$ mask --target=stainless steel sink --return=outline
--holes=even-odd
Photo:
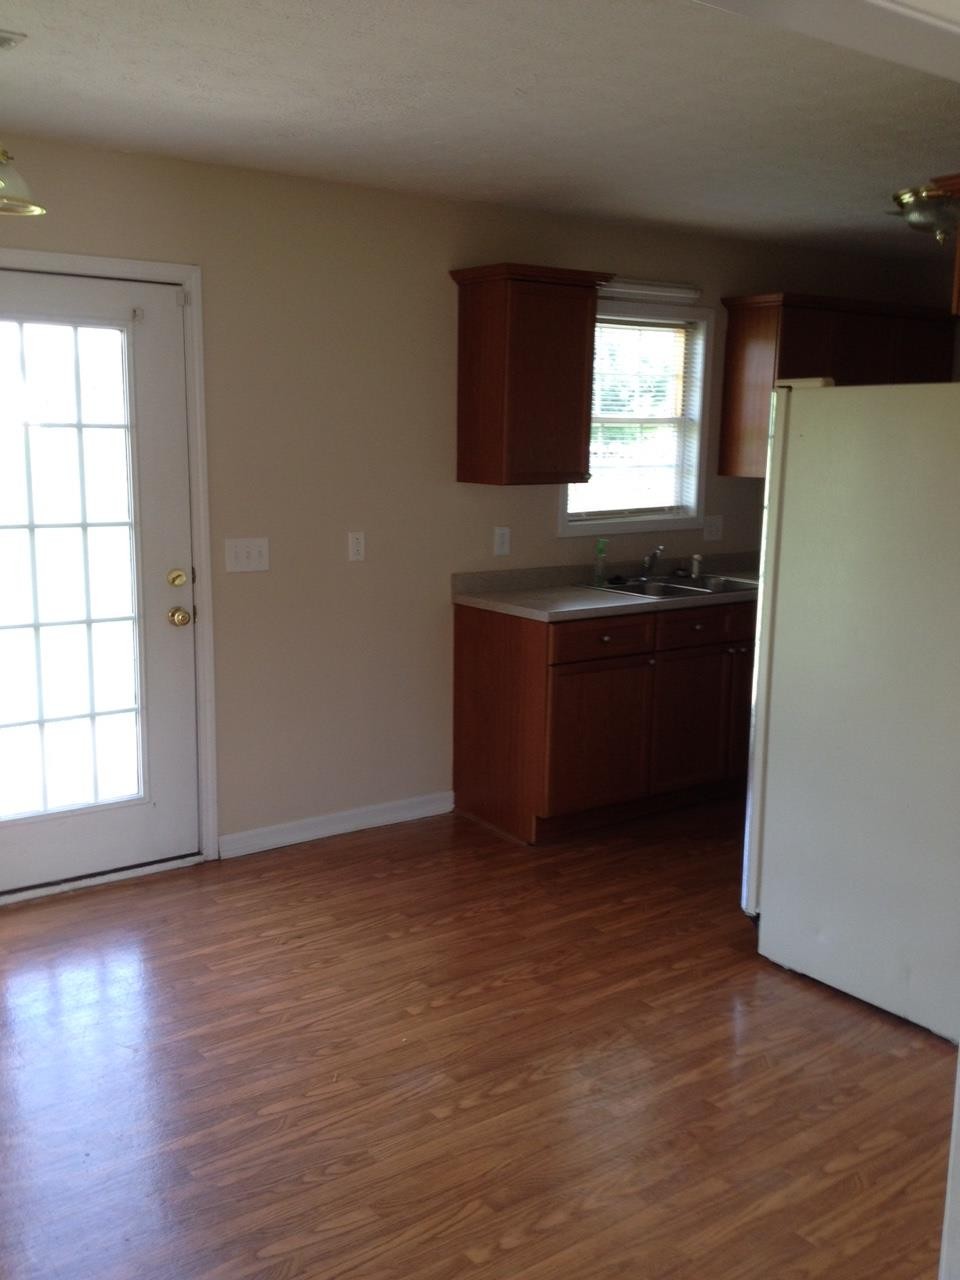
[[[711,594],[708,588],[689,585],[670,580],[659,580],[649,579],[641,583],[607,586],[608,590],[629,594],[660,598],[669,597],[691,598]]]
[[[606,589],[623,593],[662,598],[694,598],[708,595],[756,590],[757,584],[755,580],[717,575],[705,575],[694,580],[679,580],[675,578],[657,577],[632,579],[620,584],[607,584]]]
[[[650,581],[641,588],[642,593],[658,597],[695,597],[710,594],[709,589],[691,584],[672,581]]]
[[[710,593],[720,593],[751,590],[757,590],[757,581],[744,578],[728,577],[716,575],[705,575],[697,581],[697,586],[703,585]]]

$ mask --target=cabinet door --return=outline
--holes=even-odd
[[[955,330],[953,320],[904,317],[896,321],[896,381],[902,383],[944,382],[953,380]]]
[[[867,385],[888,385],[897,381],[897,342],[899,319],[895,316],[880,313],[875,315],[855,312],[839,312],[837,318],[836,338],[832,374],[838,386]]]
[[[730,673],[728,648],[724,646],[709,646],[702,648],[658,653],[654,670],[652,730],[651,789],[655,794],[721,780],[726,776],[728,755],[728,697]]]
[[[583,481],[588,475],[596,289],[513,280],[510,285],[505,445],[507,483],[557,483]]]
[[[831,377],[837,385],[887,384],[896,381],[897,318],[886,314],[873,314],[859,310],[788,306],[784,310],[777,374],[777,378]]]
[[[785,306],[783,310],[780,342],[775,373],[775,378],[783,379],[815,377],[833,377],[837,342],[838,313],[824,308]]]
[[[777,306],[741,307],[730,305],[728,312],[719,463],[719,475],[762,477],[765,473],[769,430],[770,396],[776,374],[777,353],[780,336],[781,308]]]
[[[830,376],[839,385],[885,385],[902,382],[950,381],[953,361],[953,325],[950,320],[879,312],[808,307],[787,307],[784,312],[777,376],[781,378]]]
[[[732,647],[728,656],[729,671],[728,742],[727,774],[731,778],[740,778],[746,776],[748,766],[752,703],[752,681],[754,657],[754,645]]]
[[[575,663],[551,668],[549,693],[547,795],[545,818],[638,799],[648,793],[648,743],[653,666],[650,656],[588,663]]]

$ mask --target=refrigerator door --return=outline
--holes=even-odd
[[[755,917],[759,912],[759,902],[767,744],[767,725],[769,702],[769,684],[778,576],[779,528],[785,456],[785,426],[789,397],[785,390],[774,390],[771,405],[771,422],[765,485],[761,555],[761,577],[757,609],[757,639],[754,663],[748,793],[744,845],[741,905],[744,912]]]
[[[960,1036],[960,927],[960,577],[960,384],[797,390],[777,393],[789,402],[779,427],[783,433],[779,492],[772,496],[767,528],[777,535],[775,589],[762,622],[766,669],[757,712],[766,736],[762,762],[754,761],[753,875],[760,915],[760,951],[771,959],[955,1039]]]
[[[763,511],[763,526],[761,552],[761,579],[757,610],[758,628],[753,683],[748,798],[745,832],[741,904],[745,914],[758,916],[767,751],[767,715],[777,593],[783,484],[786,470],[786,418],[790,401],[788,391],[795,388],[821,388],[834,386],[833,379],[808,378],[778,381],[771,399],[770,428]]]

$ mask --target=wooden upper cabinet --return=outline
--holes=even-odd
[[[723,299],[728,315],[719,471],[721,475],[761,477],[765,474],[771,391],[777,379],[816,377],[832,378],[837,385],[858,385],[950,381],[953,375],[954,321],[949,315],[931,310],[892,307],[848,300],[789,294],[770,294]]]
[[[605,274],[510,264],[500,264],[451,272],[459,287],[458,391],[458,481],[492,484],[533,484],[578,482],[588,477],[594,337],[598,286],[612,277]]]

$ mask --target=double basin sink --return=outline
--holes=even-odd
[[[608,582],[604,589],[621,593],[661,598],[695,598],[727,593],[757,590],[757,580],[716,575],[703,575],[695,579],[679,580],[674,577],[656,577],[629,579],[619,582]]]

